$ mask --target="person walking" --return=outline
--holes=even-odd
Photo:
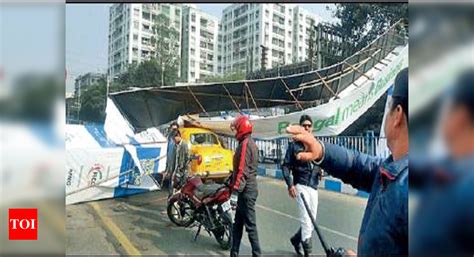
[[[298,205],[300,221],[301,221],[300,227],[296,233],[291,237],[290,241],[294,248],[298,256],[302,256],[301,248],[303,248],[304,257],[312,253],[312,239],[313,225],[310,217],[306,209],[303,201],[300,195],[303,194],[310,208],[312,216],[316,218],[318,205],[318,194],[317,187],[322,174],[322,169],[310,161],[303,161],[295,159],[297,154],[304,151],[304,146],[301,142],[293,141],[289,143],[282,165],[283,176],[288,188],[288,193],[291,198],[296,198]],[[299,123],[307,132],[312,133],[313,123],[311,117],[307,115],[301,115]]]

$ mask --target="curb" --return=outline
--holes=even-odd
[[[369,193],[361,190],[354,189],[351,185],[345,184],[339,179],[334,178],[330,176],[328,177],[323,177],[318,187],[322,189],[346,194],[366,198],[368,199]],[[258,167],[257,174],[261,176],[265,176],[283,180],[283,175],[281,169],[271,169],[262,167]]]

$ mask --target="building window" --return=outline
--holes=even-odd
[[[191,21],[194,22],[195,22],[196,18],[196,16],[193,12],[191,15]]]
[[[176,9],[175,11],[175,15],[178,16],[180,16],[180,9]]]
[[[139,29],[139,22],[138,21],[134,21],[134,29]]]
[[[196,27],[195,26],[191,26],[191,32],[196,32]]]
[[[137,42],[138,40],[138,34],[133,34],[133,41]]]

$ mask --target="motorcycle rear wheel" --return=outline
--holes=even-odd
[[[172,222],[178,226],[183,227],[187,227],[194,223],[195,219],[194,214],[194,208],[193,208],[191,203],[185,200],[170,200],[167,207],[167,214],[171,222]]]
[[[231,246],[232,242],[232,219],[229,213],[227,212],[226,212],[222,214],[221,213],[220,220],[222,226],[218,228],[216,228],[213,232],[214,235],[222,250],[229,250]]]

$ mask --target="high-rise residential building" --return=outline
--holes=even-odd
[[[221,75],[222,75],[223,71],[223,64],[222,60],[223,52],[223,41],[222,24],[221,20],[219,20],[218,27],[218,38],[217,43],[218,47],[217,54],[217,73]]]
[[[159,4],[114,4],[110,7],[109,14],[109,32],[108,55],[108,75],[113,79],[127,70],[128,65],[140,62],[155,55],[155,48],[151,43],[153,35],[153,23],[157,20],[158,15],[163,14],[169,18],[170,24],[179,34],[179,39],[177,39],[178,49],[178,58],[181,51],[182,10],[182,4],[169,4],[161,3]]]
[[[320,23],[322,18],[306,10],[299,6],[295,6],[293,13],[293,42],[296,42],[293,45],[292,56],[293,54],[293,62],[301,62],[307,59],[311,34],[316,32],[314,29],[316,25]]]
[[[183,9],[182,42],[181,59],[181,80],[187,82],[203,82],[206,77],[216,75],[218,70],[218,30],[219,22],[218,18],[201,11],[194,5],[185,5]]]
[[[224,9],[221,24],[222,48],[220,52],[221,60],[220,66],[223,73],[236,72],[249,72],[261,69],[262,57],[262,46],[266,47],[266,68],[272,68],[306,59],[306,54],[308,46],[306,41],[309,37],[311,23],[305,23],[313,20],[315,26],[321,19],[316,15],[314,15],[293,4],[261,4],[245,3],[243,4],[234,4]]]
[[[178,73],[182,82],[203,82],[207,76],[236,72],[247,72],[260,70],[262,62],[262,45],[266,50],[265,67],[268,69],[306,60],[308,56],[309,42],[311,31],[321,20],[317,15],[313,14],[294,4],[260,4],[248,3],[231,5],[224,9],[220,20],[198,9],[192,4],[163,4],[115,4],[110,7],[109,32],[108,73],[112,79],[125,72],[130,64],[138,63],[155,55],[155,47],[151,44],[153,35],[153,25],[159,15],[163,14],[170,19],[171,26],[177,30],[179,35],[177,39],[178,51]]]

